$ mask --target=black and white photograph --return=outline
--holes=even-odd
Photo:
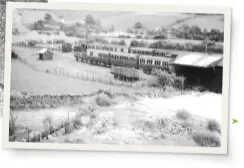
[[[6,28],[9,32],[6,37],[4,113],[4,140],[7,147],[19,148],[68,149],[89,149],[93,145],[98,146],[98,150],[136,151],[200,153],[226,153],[227,147],[229,70],[230,44],[230,9],[226,8],[165,6],[122,5],[70,4],[7,3],[7,23]]]
[[[4,80],[4,54],[5,30],[5,24],[6,6],[6,1],[15,2],[47,2],[47,0],[0,0],[0,115],[2,115],[3,102],[3,98]]]

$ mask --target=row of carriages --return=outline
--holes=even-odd
[[[77,61],[84,61],[88,62],[92,64],[102,64],[108,66],[115,65],[113,66],[118,66],[133,67],[139,69],[139,68],[148,71],[152,70],[154,68],[166,69],[166,70],[170,68],[171,64],[171,62],[178,56],[171,53],[168,53],[164,51],[150,48],[135,48],[120,46],[111,45],[91,44],[86,45],[88,46],[83,45],[74,47],[74,56],[76,57]]]

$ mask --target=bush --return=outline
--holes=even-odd
[[[153,37],[155,39],[167,39],[167,36],[165,35],[158,35]]]
[[[95,98],[95,101],[98,106],[107,107],[112,105],[112,101],[104,95],[103,96],[99,95],[99,96]]]
[[[206,51],[206,47],[204,43],[184,43],[186,44],[178,43],[174,43],[167,41],[158,41],[153,43],[148,47],[152,48],[167,49],[172,49],[188,51],[200,52],[204,52]],[[215,45],[209,45],[207,49],[208,52],[217,53],[223,53],[223,46],[222,44],[219,44]],[[133,45],[139,45],[135,42],[133,42]]]
[[[73,123],[66,121],[65,121],[63,125],[64,127],[64,134],[68,134],[72,132],[74,129],[74,123]]]
[[[47,44],[52,44],[52,41],[51,40],[47,40]]]
[[[207,128],[211,131],[218,131],[216,132],[221,133],[221,129],[220,125],[216,120],[212,119],[213,120],[209,120],[207,123]]]
[[[184,88],[185,78],[181,76],[176,76],[176,74],[174,73],[170,73],[166,71],[157,71],[156,74],[157,78],[157,82],[160,87],[172,86],[173,87],[177,88],[182,89]]]
[[[140,42],[136,40],[132,40],[130,44],[131,47],[149,47],[149,43],[142,41],[140,41]]]
[[[176,117],[177,119],[184,120],[189,120],[187,119],[191,118],[191,113],[187,112],[189,111],[183,110],[179,110],[178,112],[177,110]]]
[[[32,40],[30,41],[28,41],[28,45],[31,46],[36,46],[37,42],[38,41]]]
[[[59,40],[54,40],[54,43],[59,44],[64,44],[65,42],[66,41],[61,39]]]
[[[125,46],[126,44],[124,40],[116,41],[114,40],[110,42],[110,44],[117,45]]]
[[[134,38],[138,39],[142,39],[143,37],[139,35],[135,35],[137,36]]]
[[[54,131],[54,127],[52,118],[49,116],[43,119],[43,124],[45,132],[48,132],[50,134]]]
[[[195,133],[193,136],[193,140],[199,145],[205,147],[219,147],[221,145],[220,138],[218,137],[214,134],[207,132],[203,133]]]

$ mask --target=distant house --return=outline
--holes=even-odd
[[[38,52],[39,58],[41,60],[53,60],[53,52],[49,49],[43,48],[45,49],[43,49]]]

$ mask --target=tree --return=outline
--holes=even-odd
[[[48,13],[46,13],[44,18],[47,22],[48,21],[52,20],[52,15]]]
[[[143,27],[142,23],[138,21],[138,22],[135,23],[134,28],[137,29],[142,29]]]
[[[76,22],[76,26],[79,27],[83,26],[82,25],[80,22]]]
[[[95,21],[93,17],[91,16],[93,15],[86,15],[85,22],[86,25],[95,25]]]
[[[197,26],[192,26],[190,30],[190,33],[193,34],[201,34],[201,28],[200,28]]]
[[[34,23],[33,29],[36,30],[42,30],[44,27],[44,21],[40,20],[38,20],[38,21]]]
[[[122,40],[118,42],[118,46],[119,45],[125,46],[126,44],[124,40]]]

